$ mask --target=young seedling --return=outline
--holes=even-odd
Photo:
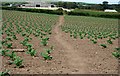
[[[68,34],[68,30],[64,30],[66,34],[67,32]]]
[[[116,38],[112,36],[111,38],[115,40]]]
[[[92,40],[92,41],[95,45],[97,42],[98,41]]]
[[[0,43],[0,49],[2,49],[2,45]]]
[[[46,40],[46,41],[50,39],[47,37],[42,40]]]
[[[23,41],[19,43],[22,44],[24,47],[27,43],[27,41]]]
[[[30,52],[32,49],[32,47],[28,47],[27,50]]]
[[[106,41],[110,44],[112,44],[114,43],[110,40],[112,39],[110,39]]]
[[[2,45],[6,44],[7,42],[8,41],[5,40],[1,41]]]
[[[52,59],[52,55],[51,57],[48,53],[45,53],[41,52],[41,56],[46,60],[51,60]]]
[[[17,39],[16,35],[13,35],[13,39],[17,40]]]
[[[6,37],[6,40],[12,41],[11,37]]]
[[[73,35],[71,30],[70,33],[70,37],[74,36]]]
[[[39,33],[36,33],[34,34],[36,38],[37,37],[39,36]]]
[[[32,56],[35,56],[36,54],[36,50],[32,49],[26,52]]]
[[[76,38],[77,38],[77,34],[78,33],[74,32],[73,37]]]
[[[22,33],[22,36],[25,36],[26,34],[27,33]]]
[[[70,38],[71,37],[74,35],[70,34]]]
[[[53,50],[54,48],[54,46],[51,46],[50,49]]]
[[[6,44],[7,48],[12,48],[12,43],[6,43],[5,46]]]
[[[90,39],[90,36],[87,36],[88,39]]]
[[[101,44],[102,47],[107,48],[107,45],[103,44]]]
[[[42,38],[41,45],[46,46],[48,44],[47,40],[43,39]]]
[[[11,50],[1,50],[0,53],[2,56],[7,56],[7,54],[5,54]]]
[[[24,41],[28,41],[31,40],[27,37],[25,37]]]
[[[10,70],[7,70],[3,72],[0,72],[0,76],[10,76],[9,71]]]
[[[102,39],[102,36],[98,36],[98,39]]]
[[[13,61],[15,59],[17,55],[16,55],[14,51],[13,50],[11,54],[7,54],[7,56],[11,58]]]
[[[50,53],[54,50],[50,49],[46,49],[46,51],[48,54],[52,54]]]
[[[48,34],[52,34],[52,32],[48,32]]]
[[[118,50],[117,52],[113,52],[112,55],[117,58],[120,58],[120,52]]]
[[[26,46],[28,47],[32,47],[32,44],[27,43]]]
[[[82,35],[81,37],[80,35],[80,39],[83,39]]]
[[[118,51],[120,51],[120,48],[114,48]]]
[[[19,57],[17,56],[13,62],[14,65],[15,63],[16,67],[21,67],[22,65],[23,60]]]

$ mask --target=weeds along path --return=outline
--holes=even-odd
[[[68,63],[69,68],[72,68],[70,69],[75,68],[78,70],[77,73],[82,73],[80,74],[88,72],[87,71],[87,67],[84,60],[86,58],[81,57],[83,56],[78,53],[79,51],[74,49],[74,47],[67,41],[63,38],[63,33],[60,28],[60,26],[64,24],[64,16],[60,16],[59,19],[59,20],[56,24],[56,25],[53,30],[54,34],[55,32],[54,37],[54,41],[60,45],[58,46],[61,46],[63,49],[65,53],[66,54],[64,54],[67,59],[66,63],[67,61]],[[59,49],[59,47],[57,48]]]

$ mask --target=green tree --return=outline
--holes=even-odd
[[[108,1],[103,1],[103,7],[104,9],[108,9]]]

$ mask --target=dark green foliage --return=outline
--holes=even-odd
[[[12,41],[11,37],[6,37],[6,40]]]
[[[19,57],[17,56],[13,62],[14,65],[15,63],[16,67],[21,67],[22,65],[23,60]]]
[[[63,11],[56,10],[52,10],[40,9],[32,9],[28,8],[30,9],[26,8],[22,8],[10,7],[2,7],[2,9],[7,10],[11,10],[22,11],[31,12],[42,13],[55,14],[59,15],[63,15]]]
[[[120,51],[120,48],[114,48],[118,51]]]
[[[7,54],[7,56],[11,58],[13,61],[15,59],[17,55],[16,55],[14,51],[13,50],[11,54]]]
[[[112,54],[114,57],[119,58],[120,56],[120,52],[116,51],[118,52],[113,52]]]
[[[107,48],[107,45],[103,44],[101,44],[102,47]]]
[[[0,53],[2,56],[7,56],[7,54],[5,54],[11,50],[1,50]]]
[[[17,40],[17,39],[16,35],[13,35],[13,39]]]
[[[118,13],[109,13],[94,11],[90,11],[86,10],[88,11],[84,10],[77,9],[77,10],[69,12],[67,12],[68,15],[72,15],[83,16],[91,16],[98,17],[111,18],[120,18],[120,14]],[[13,10],[22,11],[31,12],[42,13],[55,14],[59,15],[63,15],[63,11],[59,10],[51,10],[37,9],[32,9],[28,8],[30,9],[22,8],[8,7],[2,7],[2,9],[9,10]]]
[[[10,76],[9,72],[8,74],[9,70],[7,70],[3,72],[0,72],[0,76]]]
[[[32,44],[27,43],[25,46],[30,47],[32,47]]]
[[[74,32],[73,37],[76,38],[77,38],[77,34],[78,33]]]
[[[41,52],[41,56],[46,60],[51,60],[52,59],[52,55],[51,57],[48,53],[45,53]]]
[[[80,39],[83,39],[82,35],[81,37],[80,35]]]
[[[116,51],[111,53],[113,54],[112,55],[117,58],[120,58],[120,48],[115,48]]]
[[[7,48],[12,48],[12,43],[7,43],[5,44]]]
[[[110,44],[112,44],[114,43],[110,40],[112,39],[110,39],[106,41]]]
[[[48,54],[52,54],[50,53],[54,50],[50,49],[46,49],[46,51]]]
[[[41,45],[46,46],[47,45],[47,41],[46,40],[42,40],[41,43]]]
[[[27,43],[27,41],[23,40],[25,41],[21,41],[20,44],[22,44],[24,47]]]
[[[47,37],[45,38],[43,38],[41,42],[41,45],[45,46],[49,43],[47,41],[50,39]]]
[[[69,12],[68,11],[68,15],[72,15],[83,16],[90,16],[97,17],[110,18],[119,18],[120,20],[120,14],[118,13],[109,13],[103,12],[93,11],[83,10],[77,9],[77,10]]]
[[[92,41],[95,45],[97,42],[98,41],[92,40]]]
[[[5,40],[1,41],[2,45],[6,44],[6,42],[8,41]]]
[[[22,33],[22,36],[25,36],[26,34],[27,33]]]
[[[36,50],[35,50],[31,48],[29,49],[28,49],[27,53],[31,55],[31,56],[35,56],[36,54]]]

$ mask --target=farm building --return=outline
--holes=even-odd
[[[104,12],[118,12],[115,10],[109,9],[105,9],[107,10],[104,10]]]
[[[28,4],[24,4],[20,6],[23,7],[55,7],[55,5],[53,4],[49,4],[51,3],[40,1],[42,2],[35,2],[37,1],[34,2],[30,1],[32,2],[28,2]]]

